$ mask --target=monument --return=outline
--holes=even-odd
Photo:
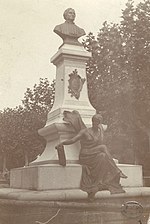
[[[42,220],[49,216],[53,218],[53,223],[70,224],[75,224],[79,223],[86,224],[128,224],[126,223],[134,224],[145,221],[148,217],[148,210],[150,207],[148,203],[145,199],[150,196],[150,189],[145,188],[144,194],[143,190],[142,167],[138,165],[117,164],[118,168],[129,178],[121,180],[121,184],[127,193],[123,191],[118,194],[110,195],[110,192],[106,190],[97,192],[95,196],[95,201],[89,203],[86,193],[80,189],[80,184],[82,172],[82,168],[79,162],[80,142],[76,141],[71,145],[65,145],[66,164],[63,166],[59,165],[59,160],[57,151],[55,147],[68,139],[72,139],[76,135],[75,130],[71,124],[63,119],[65,111],[71,112],[76,111],[79,113],[85,125],[88,127],[92,125],[91,119],[95,113],[95,109],[91,105],[88,98],[86,70],[86,62],[91,58],[91,53],[86,51],[78,39],[84,35],[85,31],[74,23],[75,17],[75,13],[74,9],[70,8],[64,11],[65,23],[59,25],[54,28],[54,32],[60,36],[63,40],[62,44],[55,55],[51,58],[51,62],[56,66],[56,77],[55,100],[53,107],[48,115],[46,125],[39,132],[47,141],[46,147],[43,153],[27,167],[24,167],[11,170],[10,177],[10,188],[3,192],[0,191],[0,198],[11,199],[15,200],[15,207],[20,205],[23,211],[29,211],[35,208],[35,214],[32,219],[25,222],[25,214],[22,214],[22,224],[37,222],[35,223],[43,223],[36,221],[38,216]],[[9,200],[6,205],[11,208]],[[32,206],[28,202],[32,202]],[[5,208],[2,209],[5,213]]]
[[[87,127],[92,125],[91,118],[95,114],[95,110],[90,103],[88,97],[86,71],[86,62],[91,57],[91,53],[86,51],[83,46],[79,43],[78,38],[84,35],[85,31],[74,24],[75,16],[75,11],[71,8],[67,8],[64,13],[65,23],[58,25],[54,28],[54,32],[60,36],[63,40],[63,43],[55,55],[51,58],[51,62],[56,66],[56,77],[55,100],[52,109],[48,115],[45,127],[39,130],[39,134],[43,136],[47,141],[46,147],[42,155],[32,162],[29,167],[18,169],[14,169],[11,173],[11,187],[33,189],[39,190],[60,189],[80,188],[80,181],[82,172],[82,168],[79,164],[80,143],[78,140],[75,144],[65,146],[65,152],[67,163],[66,168],[59,166],[58,155],[55,146],[59,144],[63,140],[72,138],[75,134],[74,128],[68,123],[63,120],[64,116],[64,111],[78,111],[83,121]],[[132,182],[132,176],[128,169],[130,170],[132,166],[119,165],[128,177],[126,181],[122,180],[123,184],[134,186],[138,185],[142,186],[142,170],[140,166],[135,168],[139,170],[133,174],[137,181]],[[49,180],[48,182],[47,176],[49,176]]]

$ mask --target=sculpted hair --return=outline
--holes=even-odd
[[[73,10],[74,12],[76,11],[72,8],[68,8],[64,11],[63,16],[66,21],[67,19],[67,15],[70,10]]]
[[[99,120],[97,121],[102,122],[102,118],[103,119],[101,114],[95,114],[92,118],[92,122],[94,120]]]

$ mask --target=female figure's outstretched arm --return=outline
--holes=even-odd
[[[55,147],[58,148],[64,145],[70,145],[80,140],[81,140],[82,136],[83,137],[85,131],[83,128],[77,135],[70,139],[65,140],[60,143]]]

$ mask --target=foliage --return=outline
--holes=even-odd
[[[122,20],[120,24],[110,24],[104,22],[103,26],[99,31],[97,38],[90,32],[83,44],[88,51],[92,52],[92,57],[87,65],[88,87],[90,100],[94,107],[104,115],[104,122],[107,122],[109,128],[108,132],[112,139],[110,142],[115,148],[119,145],[120,151],[124,152],[124,145],[126,149],[134,149],[134,152],[139,153],[139,147],[141,147],[150,135],[150,78],[149,74],[150,68],[150,8],[150,3],[146,0],[135,7],[132,1],[129,0],[126,5],[126,9],[122,13]],[[145,153],[144,149],[141,153]]]
[[[34,85],[33,90],[29,88],[28,87],[24,95],[24,99],[22,101],[23,104],[26,109],[30,111],[32,110],[38,112],[38,113],[43,112],[41,113],[45,112],[47,113],[52,107],[54,101],[55,85],[55,81],[54,79],[50,86],[50,84],[47,78],[44,79],[40,78],[40,83]]]
[[[44,150],[45,144],[45,140],[38,134],[38,130],[44,126],[46,121],[46,116],[48,112],[51,108],[54,100],[54,80],[51,85],[47,79],[40,79],[40,83],[34,86],[33,90],[28,88],[25,94],[23,101],[23,106],[20,106],[13,109],[9,108],[5,109],[0,112],[0,137],[1,135],[0,144],[0,152],[2,156],[7,158],[7,163],[6,165],[8,169],[15,167],[23,166],[25,163],[25,156],[26,154],[30,162],[33,160]]]
[[[38,154],[39,154],[41,150],[42,146],[42,142],[41,141],[40,136],[38,136],[37,129],[39,126],[36,114],[30,113],[21,107],[17,107],[19,108],[12,109],[8,108],[3,111],[0,121],[0,129],[1,139],[0,143],[1,153],[7,157],[7,168],[11,168],[15,166],[19,166],[24,165],[24,154],[27,150],[30,155],[30,160],[34,159],[35,157],[35,150],[37,155]]]

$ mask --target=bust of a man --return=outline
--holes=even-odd
[[[81,28],[76,25],[75,24],[74,22],[76,14],[75,15],[75,10],[71,8],[69,8],[65,10],[63,15],[65,20],[65,22],[59,25],[58,25],[54,28],[54,32],[60,36],[63,40],[63,44],[66,44],[81,45],[81,44],[78,40],[78,38],[84,35],[85,35],[85,31]]]

